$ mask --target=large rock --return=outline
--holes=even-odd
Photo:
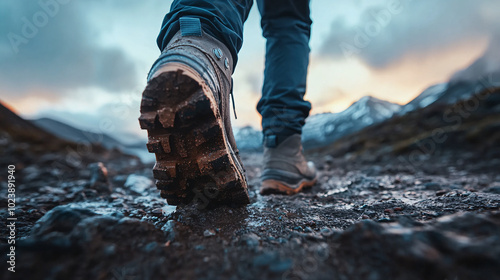
[[[338,261],[341,269],[350,279],[500,279],[500,218],[500,214],[494,214],[489,216],[468,213],[442,217],[434,224],[421,224],[404,221],[397,223],[381,224],[368,220],[356,224],[336,237],[339,246],[336,252],[339,256]]]
[[[75,208],[70,205],[63,205],[55,208],[48,212],[40,219],[36,222],[31,233],[29,241],[34,243],[41,242],[58,246],[75,247],[86,250],[95,250],[100,251],[104,245],[108,243],[112,244],[126,238],[128,246],[135,243],[142,244],[147,241],[163,241],[163,235],[162,231],[154,227],[152,224],[135,219],[127,218],[118,218],[117,215],[100,215],[87,209],[81,208]]]
[[[156,189],[154,185],[152,180],[144,176],[139,175],[135,174],[130,174],[127,178],[123,186],[138,194],[142,195],[146,195],[150,189]]]
[[[84,219],[97,215],[94,212],[87,209],[79,209],[71,208],[67,206],[57,206],[48,212],[41,218],[39,219],[33,227],[31,233],[32,236],[43,236],[48,234],[52,232],[57,232],[62,234],[66,234],[72,231],[75,226]]]

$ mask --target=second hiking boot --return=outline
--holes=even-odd
[[[288,137],[281,143],[275,147],[268,147],[265,143],[264,154],[264,168],[261,177],[262,184],[261,189],[261,194],[265,195],[275,193],[293,195],[303,190],[303,189],[312,187],[316,183],[317,177],[317,172],[312,162],[307,162],[303,154],[303,150],[301,142],[301,134],[295,134]]]
[[[172,39],[153,66],[148,77],[148,84],[142,95],[140,123],[141,128],[148,131],[148,151],[156,154],[156,162],[153,171],[157,187],[170,205],[188,204],[192,201],[201,206],[216,206],[222,204],[240,205],[249,203],[245,173],[237,151],[231,126],[229,105],[232,86],[233,61],[229,50],[215,38],[203,33],[198,18],[180,18],[181,29]]]

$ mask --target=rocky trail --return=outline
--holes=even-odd
[[[59,154],[51,154],[36,159],[29,165],[18,164],[16,172],[16,245],[15,274],[2,268],[1,279],[316,279],[500,279],[500,189],[499,158],[481,159],[450,153],[443,153],[410,165],[400,157],[387,157],[383,160],[336,158],[329,156],[312,156],[320,170],[320,181],[309,191],[294,196],[258,195],[261,153],[242,155],[250,185],[251,204],[246,207],[203,209],[203,196],[199,204],[180,207],[169,206],[159,195],[152,180],[151,167],[135,158],[115,156],[101,163],[88,164],[85,168],[65,165],[62,169],[46,163],[58,161]],[[2,181],[0,211],[3,221],[8,217],[6,182]],[[7,252],[8,227],[1,227],[1,252]],[[2,254],[2,267],[7,263],[6,254]]]

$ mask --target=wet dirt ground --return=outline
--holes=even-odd
[[[294,196],[262,196],[258,194],[261,154],[243,154],[250,186],[251,204],[245,207],[223,207],[208,209],[193,205],[177,208],[166,204],[155,189],[150,167],[135,160],[112,160],[103,164],[108,173],[99,165],[60,171],[42,162],[17,168],[15,274],[6,270],[8,228],[1,227],[2,279],[314,279],[500,279],[500,159],[481,160],[462,157],[458,159],[452,154],[424,159],[413,165],[401,158],[391,158],[379,161],[318,156],[312,157],[320,172],[319,183],[310,190]],[[0,214],[5,221],[7,216],[6,183],[2,182]]]

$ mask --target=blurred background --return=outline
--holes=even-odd
[[[486,88],[500,83],[498,75],[500,67],[500,2],[493,0],[420,1],[402,0],[312,0],[311,7],[313,23],[307,97],[314,106],[303,132],[306,149],[326,146],[339,138],[396,115],[401,115],[436,102],[452,103],[476,93],[478,88]],[[67,140],[99,142],[106,147],[116,147],[140,155],[145,159],[146,132],[140,130],[138,123],[140,96],[145,85],[148,70],[160,52],[156,45],[156,39],[163,17],[168,11],[172,1],[162,0],[137,1],[129,0],[102,0],[98,1],[56,0],[25,1],[4,0],[0,4],[0,99],[5,108],[28,120],[33,120],[38,127]],[[240,53],[239,64],[234,74],[237,120],[232,120],[241,150],[260,150],[260,117],[255,108],[260,96],[263,78],[265,41],[261,34],[259,21],[260,17],[255,3],[245,27],[244,46]]]

